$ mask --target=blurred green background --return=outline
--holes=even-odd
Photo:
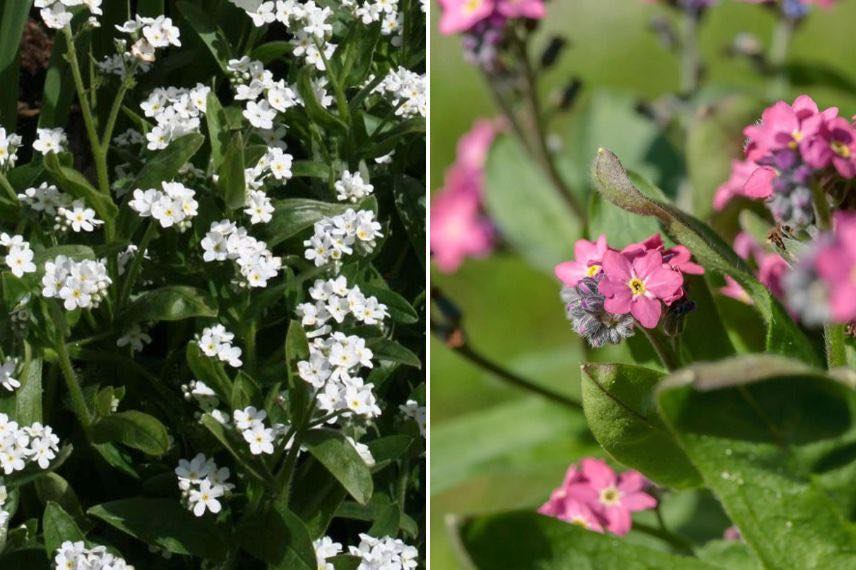
[[[431,340],[431,563],[436,570],[460,568],[446,527],[449,516],[539,505],[560,481],[567,465],[583,455],[597,453],[598,446],[588,435],[583,418],[504,385],[449,351],[441,342]],[[455,300],[464,311],[464,324],[473,346],[491,358],[532,379],[572,395],[577,395],[582,348],[564,319],[556,282],[550,273],[532,267],[520,258],[506,251],[481,261],[468,261],[454,276],[432,272],[433,283]],[[652,99],[675,90],[679,81],[676,57],[664,49],[649,28],[650,17],[670,10],[638,0],[564,0],[552,2],[538,38],[542,46],[555,32],[565,35],[573,45],[546,77],[543,91],[548,94],[575,75],[584,82],[582,99],[573,112],[559,117],[551,124],[551,132],[562,140],[577,139],[579,130],[590,125],[581,116],[592,91],[614,90],[616,100]],[[442,186],[444,170],[454,161],[456,141],[478,118],[496,114],[478,72],[461,60],[459,39],[440,36],[436,29],[439,7],[432,5],[431,70],[431,179],[434,190]],[[829,85],[806,90],[822,105],[839,105],[846,114],[856,111],[856,59],[852,37],[856,2],[845,0],[830,11],[815,11],[798,30],[791,49],[791,61],[808,63],[808,69],[825,68],[836,75],[820,79]],[[730,58],[725,50],[737,33],[750,32],[768,46],[776,18],[770,10],[729,0],[709,11],[701,30],[701,45],[707,68],[706,83],[721,93],[763,90],[763,82],[746,61]],[[692,521],[693,508],[705,497],[686,497],[663,506],[685,533],[721,533],[720,521]],[[592,145],[620,145],[620,122],[617,133],[587,133]],[[569,174],[574,183],[585,183],[585,169],[578,167]],[[564,153],[584,152],[565,143]],[[793,86],[792,97],[805,90]],[[562,244],[570,257],[572,244]],[[707,523],[711,528],[693,528]]]

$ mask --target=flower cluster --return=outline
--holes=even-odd
[[[131,36],[133,43],[129,51],[120,55],[120,62],[113,61],[114,65],[120,63],[124,69],[124,63],[133,59],[138,61],[145,65],[155,61],[157,49],[172,46],[181,47],[180,34],[179,28],[173,25],[171,18],[161,15],[156,18],[144,17],[136,15],[134,20],[127,21],[121,26],[116,26],[117,30]],[[125,44],[123,40],[121,46],[124,50]]]
[[[71,205],[73,198],[68,195],[59,191],[57,187],[46,182],[42,182],[38,187],[33,187],[27,188],[24,192],[17,195],[19,200],[37,212],[43,212],[48,215],[55,216],[60,208],[66,208]]]
[[[362,175],[358,172],[352,173],[346,170],[342,174],[340,180],[337,181],[334,186],[337,193],[337,199],[340,201],[348,201],[352,203],[356,203],[371,194],[374,189],[373,185],[368,182],[363,180]]]
[[[146,117],[155,119],[156,124],[146,135],[148,150],[160,150],[165,148],[174,140],[184,135],[200,132],[201,116],[207,111],[207,98],[210,88],[198,83],[193,89],[171,87],[154,89],[150,94],[140,105]]]
[[[220,404],[220,401],[213,389],[202,381],[198,380],[193,380],[188,383],[181,386],[185,400],[190,401],[194,399],[204,413],[213,413]],[[220,415],[218,412],[217,416],[219,419]]]
[[[313,541],[316,556],[317,566],[317,570],[335,570],[334,565],[327,560],[333,558],[342,553],[342,544],[335,542],[327,535]]]
[[[399,0],[345,0],[342,4],[350,7],[354,16],[361,21],[362,24],[367,25],[381,21],[381,32],[385,35],[391,35],[401,28],[402,16],[399,12]]]
[[[779,299],[784,298],[784,292],[782,280],[789,267],[788,263],[779,254],[767,251],[751,236],[745,232],[741,232],[735,237],[733,248],[740,257],[748,261],[753,261],[757,267],[756,277],[763,284]],[[732,277],[725,275],[726,285],[720,290],[723,294],[750,305],[752,300],[744,289],[732,278]]]
[[[34,254],[28,242],[24,241],[23,237],[19,235],[10,235],[3,232],[0,236],[0,246],[6,247],[7,251],[4,262],[14,276],[20,278],[28,273],[32,273],[36,271],[36,267],[33,262]]]
[[[197,340],[197,344],[202,352],[207,356],[212,357],[216,357],[221,361],[228,363],[232,367],[239,367],[243,364],[240,358],[242,352],[241,348],[232,345],[235,335],[225,329],[223,325],[219,324],[203,329],[201,336]]]
[[[38,422],[28,426],[20,427],[18,423],[12,420],[5,414],[0,413],[0,466],[6,475],[22,470],[30,463],[36,463],[42,469],[47,469],[59,450],[58,446],[60,441],[51,428]]]
[[[495,239],[494,226],[484,213],[482,208],[485,163],[492,142],[499,128],[497,121],[479,120],[458,143],[456,162],[445,175],[445,186],[432,197],[430,225],[430,246],[434,260],[440,270],[449,273],[456,271],[467,257],[484,257],[492,251]]]
[[[54,560],[54,564],[56,569],[95,570],[134,570],[133,566],[129,564],[123,559],[108,552],[106,547],[98,545],[88,549],[83,541],[72,542],[65,540],[57,550]]]
[[[70,229],[74,232],[91,232],[104,223],[103,220],[98,219],[94,210],[86,206],[83,200],[74,200],[69,207],[61,206],[57,208],[56,227],[59,231],[66,231]]]
[[[297,306],[297,314],[302,317],[302,325],[313,330],[307,334],[310,338],[329,333],[331,329],[328,323],[332,320],[341,325],[350,316],[357,322],[369,325],[379,325],[388,315],[387,306],[381,303],[373,296],[366,297],[358,286],[348,287],[347,279],[343,275],[334,279],[322,280],[316,280],[309,290],[310,296],[315,303],[303,303]]]
[[[381,412],[373,392],[373,383],[366,384],[362,378],[356,375],[363,368],[372,368],[373,351],[366,347],[365,339],[355,335],[347,335],[341,332],[334,332],[328,337],[321,337],[313,339],[309,346],[309,360],[298,362],[298,375],[317,390],[316,398],[320,409],[327,412],[342,412],[343,416],[361,415],[369,418],[379,416]]]
[[[101,8],[102,0],[35,0],[34,7],[39,8],[41,17],[47,27],[54,29],[62,29],[71,23],[74,13],[68,9],[83,6],[93,15],[89,20],[97,25],[97,21],[93,20],[94,16],[103,15]]]
[[[281,258],[273,256],[266,243],[249,236],[245,229],[226,219],[212,223],[209,230],[201,241],[201,245],[204,251],[203,260],[207,262],[231,260],[235,262],[241,276],[238,285],[254,288],[266,286],[268,281],[277,275],[282,266]]]
[[[648,482],[639,472],[632,470],[624,472],[618,475],[602,460],[587,458],[581,461],[579,467],[571,465],[567,471],[562,485],[553,491],[548,501],[538,509],[539,513],[598,532],[608,531],[617,535],[625,535],[630,531],[632,524],[631,513],[656,507],[657,499],[645,492]]]
[[[422,437],[425,437],[426,431],[427,415],[425,406],[420,406],[416,400],[407,400],[405,404],[399,406],[399,409],[405,417],[415,421]]]
[[[218,468],[213,459],[207,458],[203,453],[198,453],[192,460],[180,459],[178,465],[174,471],[178,479],[178,485],[184,499],[187,503],[189,509],[198,517],[203,516],[207,510],[214,514],[219,513],[222,508],[219,499],[234,489],[234,485],[228,482],[231,473],[227,467]]]
[[[14,167],[17,161],[17,151],[22,142],[22,138],[18,135],[14,133],[7,133],[4,127],[0,127],[0,169],[5,170]]]
[[[162,190],[154,189],[143,190],[139,189],[134,190],[133,198],[128,205],[142,217],[151,217],[158,222],[162,228],[168,228],[176,225],[180,231],[190,228],[191,220],[197,215],[198,203],[195,199],[195,191],[178,182],[169,182],[163,181]]]
[[[713,205],[720,209],[734,196],[743,196],[753,199],[764,199],[777,222],[798,227],[806,226],[814,221],[812,206],[812,189],[818,187],[829,188],[856,177],[856,127],[848,120],[839,116],[837,107],[821,111],[810,97],[802,95],[790,105],[781,100],[764,111],[760,123],[744,128],[747,139],[745,162],[735,162],[730,179],[717,190]]]
[[[391,70],[377,86],[373,91],[389,95],[397,116],[407,117],[426,116],[427,110],[426,77],[402,67]]]
[[[49,129],[40,127],[37,131],[37,139],[33,144],[33,149],[44,155],[60,153],[68,143],[67,136],[62,128],[57,128]]]
[[[805,324],[814,325],[828,322],[849,323],[856,320],[856,213],[839,211],[835,213],[833,230],[820,235],[796,261],[792,269],[783,279],[785,296],[788,307],[798,315]]]
[[[286,433],[287,427],[282,424],[275,424],[271,429],[265,426],[264,421],[267,416],[267,412],[263,410],[258,410],[250,405],[242,410],[234,410],[233,415],[235,426],[241,433],[242,437],[249,445],[252,455],[269,454],[274,454],[274,442]]]
[[[489,24],[494,27],[502,27],[508,19],[527,19],[538,20],[544,18],[546,14],[546,10],[543,0],[439,0],[442,11],[439,27],[441,33],[448,35],[475,30],[480,24]]]
[[[778,4],[783,15],[790,20],[799,20],[805,17],[810,11],[813,5],[826,9],[831,8],[838,0],[742,0],[743,2],[755,4]]]
[[[374,212],[370,210],[364,210],[356,211],[349,209],[342,214],[322,219],[314,224],[314,235],[309,239],[304,241],[305,251],[305,258],[319,267],[333,261],[340,261],[344,256],[356,253],[363,255],[369,255],[376,246],[376,240],[382,236],[380,223],[376,221]]]
[[[417,567],[418,550],[406,544],[401,540],[390,537],[376,538],[361,532],[359,546],[349,546],[350,555],[360,558],[360,563],[356,570],[385,570],[394,568],[404,570],[413,569]]]
[[[301,104],[301,100],[295,89],[283,80],[275,81],[271,72],[265,69],[262,63],[246,56],[242,58],[229,60],[227,68],[231,75],[232,85],[235,90],[235,101],[247,101],[243,114],[253,127],[276,134],[274,127],[274,121],[279,113]],[[285,131],[278,134],[275,138],[281,138]]]
[[[112,281],[108,274],[105,260],[86,260],[76,261],[64,255],[58,255],[51,261],[47,261],[44,266],[44,275],[42,279],[42,296],[49,298],[58,298],[62,300],[67,310],[94,308],[99,305]]]
[[[596,347],[609,343],[616,343],[633,334],[635,322],[648,329],[657,327],[661,320],[664,305],[670,310],[673,306],[684,315],[687,309],[683,274],[703,274],[703,268],[692,262],[690,252],[683,245],[666,249],[659,234],[655,234],[643,242],[631,244],[618,252],[607,245],[606,236],[602,235],[594,242],[580,240],[574,245],[575,260],[556,265],[555,274],[564,284],[562,297],[566,304],[567,314],[575,331]]]

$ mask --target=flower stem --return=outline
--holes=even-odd
[[[60,367],[68,389],[73,410],[83,428],[84,432],[88,434],[92,421],[91,415],[89,411],[79,382],[75,373],[69,356],[64,337],[66,331],[62,330],[57,336],[56,343],[56,349]],[[52,304],[52,311],[56,315],[59,311],[55,304]],[[59,318],[64,318],[62,314]]]
[[[698,91],[701,74],[701,61],[698,42],[698,28],[700,15],[696,10],[683,10],[683,28],[681,50],[681,73],[680,94],[688,97],[693,96]]]
[[[678,355],[666,337],[658,329],[647,329],[640,326],[641,329],[664,366],[670,372],[680,368],[681,363]]]
[[[118,301],[118,307],[121,308],[127,301],[129,297],[135,281],[140,271],[142,262],[149,244],[156,234],[157,230],[156,223],[152,220],[149,222],[139,246],[129,268],[122,286]]]
[[[0,172],[0,186],[3,190],[9,197],[12,201],[13,204],[18,204],[19,200],[15,191],[8,180],[8,179],[4,173]]]

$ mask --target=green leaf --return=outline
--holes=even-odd
[[[579,238],[581,229],[573,214],[548,180],[544,177],[515,140],[507,136],[500,138],[494,143],[487,162],[485,202],[488,212],[499,228],[504,238],[532,265],[552,274],[555,265],[568,259],[574,242]]]
[[[331,521],[347,494],[341,484],[315,459],[310,457],[301,467],[296,474],[291,495],[289,507],[306,525],[312,537],[319,537],[325,534]]]
[[[233,409],[242,409],[253,404],[257,400],[259,389],[258,384],[248,375],[241,370],[235,378],[232,396],[230,401]]]
[[[271,569],[282,570],[314,570],[317,566],[314,547],[308,530],[301,520],[281,502],[275,502],[269,512],[249,518],[242,524],[237,533],[239,542],[246,551],[269,564]]]
[[[4,86],[0,93],[0,125],[5,126],[7,132],[15,132],[17,120],[17,110],[19,75],[19,67],[18,54],[22,35],[28,18],[32,0],[1,0],[0,5],[0,62],[0,83]]]
[[[265,227],[266,241],[270,247],[275,246],[311,227],[317,222],[324,218],[341,214],[354,205],[331,203],[302,198],[291,198],[273,201],[275,210],[271,221]]]
[[[25,364],[18,378],[22,385],[16,391],[10,394],[4,394],[0,399],[0,412],[6,414],[21,425],[30,425],[36,422],[42,422],[42,358],[34,358]]]
[[[226,372],[221,362],[214,358],[206,356],[195,342],[192,341],[187,344],[186,355],[187,363],[192,373],[197,379],[202,381],[215,391],[220,399],[225,402],[229,402],[232,393],[233,387],[232,381]]]
[[[65,126],[75,94],[73,78],[66,59],[67,51],[67,44],[65,34],[54,34],[54,43],[49,64],[45,76],[42,103],[39,115],[38,128],[52,128]]]
[[[106,222],[113,221],[118,214],[118,208],[109,195],[103,194],[91,185],[89,181],[78,171],[61,165],[57,154],[53,153],[44,157],[44,164],[46,169],[60,188],[76,198],[82,199],[94,209],[100,219]]]
[[[305,331],[299,321],[291,320],[286,334],[285,349],[285,355],[289,385],[288,393],[290,414],[295,425],[302,425],[306,419],[311,397],[309,384],[300,377],[298,371],[298,362],[309,359],[309,346]]]
[[[696,486],[701,483],[701,478],[658,415],[653,395],[655,388],[665,374],[642,367],[620,364],[603,364],[589,363],[582,366],[582,397],[586,418],[593,435],[608,454],[621,463],[642,473],[647,477],[662,486],[682,488]]]
[[[421,265],[425,265],[426,218],[426,199],[425,183],[405,175],[395,177],[393,188],[393,194],[398,215],[405,229]]]
[[[225,75],[228,71],[227,67],[228,61],[235,58],[228,40],[214,17],[202,8],[190,2],[182,1],[176,4],[178,9],[191,25],[196,33],[207,47]]]
[[[415,368],[421,369],[422,364],[418,356],[414,352],[395,341],[384,338],[376,338],[367,340],[367,345],[370,347],[374,354],[375,359],[390,362],[403,364]]]
[[[216,303],[209,293],[197,288],[185,286],[168,286],[163,288],[146,291],[134,300],[119,317],[125,326],[135,323],[142,322],[174,321],[198,317],[216,317],[218,313]]]
[[[392,319],[397,322],[404,324],[412,324],[419,321],[419,315],[409,302],[403,297],[389,288],[372,285],[361,284],[359,289],[367,296],[374,296],[382,303],[386,305]]]
[[[158,152],[155,156],[144,161],[144,164],[134,181],[130,185],[131,189],[138,189],[160,188],[160,183],[164,181],[170,181],[176,176],[181,168],[190,161],[205,141],[205,137],[198,133],[190,133],[173,141],[164,149]]]
[[[280,59],[284,56],[291,53],[293,49],[292,43],[285,41],[271,41],[258,46],[253,49],[250,57],[261,62],[265,65]]]
[[[318,178],[324,180],[329,179],[331,172],[330,166],[324,163],[305,160],[297,160],[299,161],[294,161],[291,168],[293,177],[298,177]]]
[[[97,443],[117,442],[129,447],[140,450],[149,455],[159,456],[165,453],[169,448],[168,431],[160,421],[152,416],[135,410],[130,410],[112,414],[98,420],[92,427],[92,439]]]
[[[302,69],[298,75],[297,88],[299,94],[304,103],[304,110],[310,121],[325,129],[340,133],[345,133],[348,129],[348,125],[343,122],[340,118],[334,115],[320,104],[311,83],[311,80],[314,74],[314,68],[307,66]]]
[[[366,504],[372,496],[373,488],[373,482],[370,470],[354,448],[340,432],[327,429],[314,429],[305,433],[303,443],[309,451],[342,485],[355,500],[361,504]]]
[[[219,173],[218,184],[227,208],[233,210],[245,207],[246,201],[246,192],[244,150],[243,138],[240,132],[236,132],[232,136],[224,152],[224,158]]]
[[[134,465],[133,458],[124,450],[110,443],[105,443],[101,444],[93,444],[92,446],[95,450],[107,464],[128,476],[134,479],[139,479],[140,475],[136,470]]]
[[[727,540],[713,540],[696,550],[696,555],[703,560],[725,570],[758,570],[762,568],[758,563],[747,546],[743,541]]]
[[[593,193],[590,198],[588,213],[588,238],[593,242],[601,235],[606,235],[610,246],[619,250],[633,242],[640,242],[660,231],[659,223],[652,219],[638,216],[619,208],[607,201],[599,193]],[[566,257],[570,258],[572,254],[572,244],[567,247]]]
[[[223,148],[228,142],[227,135],[229,128],[223,108],[216,94],[212,90],[207,97],[205,114],[211,148],[211,160],[214,171],[219,170],[221,164],[222,164],[224,152]]]
[[[269,482],[270,477],[265,471],[264,465],[260,465],[260,461],[257,457],[250,454],[248,444],[232,430],[228,430],[213,417],[209,413],[202,416],[201,422],[208,430],[241,465],[244,470],[245,470],[259,481],[265,483]]]
[[[460,543],[474,566],[480,570],[559,570],[576,569],[621,570],[713,570],[717,568],[697,559],[672,555],[584,529],[579,526],[529,511],[520,511],[474,518],[465,522],[457,529]]]
[[[96,259],[96,255],[90,247],[82,245],[76,245],[70,244],[66,245],[55,246],[42,250],[37,250],[34,254],[34,263],[40,267],[47,261],[51,261],[56,257],[62,255],[77,261]]]
[[[662,382],[657,394],[661,415],[672,430],[684,450],[740,531],[743,538],[764,567],[778,570],[847,567],[856,556],[856,530],[843,516],[837,503],[818,486],[800,457],[809,450],[835,440],[844,432],[853,428],[854,390],[795,360],[771,355],[753,355],[734,358],[715,363],[695,365],[675,373]]]
[[[768,328],[768,350],[775,353],[794,355],[809,363],[819,363],[821,359],[811,342],[787,314],[783,307],[767,288],[756,279],[743,260],[707,225],[666,202],[643,194],[631,180],[616,156],[607,150],[601,148],[596,159],[594,173],[599,190],[606,199],[623,209],[640,215],[656,217],[674,240],[686,246],[694,256],[707,270],[730,275],[747,290]]]
[[[70,541],[74,542],[84,540],[84,534],[77,525],[74,519],[58,504],[52,501],[48,501],[42,519],[42,523],[44,538],[45,550],[49,558],[53,559],[58,549],[64,541]]]
[[[211,518],[197,517],[180,504],[177,498],[164,499],[152,498],[131,498],[101,504],[89,509],[88,514],[137,539],[175,554],[184,555],[192,555],[214,560],[226,558],[229,542]]]
[[[91,526],[87,519],[76,494],[67,480],[55,473],[49,473],[35,481],[35,486],[39,499],[46,504],[53,502],[62,508],[77,524],[80,528],[88,528]]]

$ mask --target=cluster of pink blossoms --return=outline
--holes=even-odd
[[[684,287],[684,274],[703,274],[705,269],[692,261],[690,252],[684,245],[666,249],[661,237],[657,233],[642,242],[632,244],[619,251],[607,246],[606,236],[602,235],[594,242],[579,239],[574,246],[575,259],[555,266],[555,273],[564,285],[562,296],[574,330],[595,347],[610,343],[614,344],[633,334],[634,320],[646,328],[656,328],[660,322],[665,307],[683,311],[691,310]]]
[[[783,279],[789,268],[789,264],[779,254],[767,251],[749,234],[741,231],[735,238],[733,248],[738,255],[745,260],[754,262],[757,267],[756,276],[760,282],[766,286],[774,296],[780,299],[784,297]],[[725,275],[726,286],[721,289],[722,293],[744,303],[751,304],[752,300],[743,288],[732,277]]]
[[[602,460],[587,458],[581,461],[579,469],[575,464],[570,466],[561,486],[553,491],[548,501],[538,509],[539,513],[601,533],[606,530],[617,535],[626,535],[632,527],[631,513],[656,507],[657,499],[645,492],[650,483],[638,472],[631,470],[618,475]]]
[[[441,33],[448,35],[471,31],[480,24],[487,23],[496,28],[502,27],[508,19],[529,19],[538,20],[544,18],[546,11],[543,0],[438,0],[443,12],[438,26]]]
[[[501,124],[494,120],[479,120],[467,134],[461,138],[458,144],[456,161],[446,174],[445,187],[432,196],[430,227],[430,245],[434,260],[440,271],[450,273],[456,271],[466,257],[484,257],[492,251],[495,239],[495,228],[484,213],[482,205],[484,180],[484,168],[490,146]]]
[[[821,183],[827,188],[840,180],[856,179],[856,127],[851,121],[839,116],[838,109],[834,107],[821,111],[810,97],[802,94],[792,105],[779,101],[764,111],[760,122],[743,129],[747,139],[744,161],[734,161],[730,179],[718,189],[714,199],[714,207],[721,210],[734,196],[743,196],[753,199],[764,199],[776,220],[781,223],[798,227],[806,226],[813,222],[812,186]]]

